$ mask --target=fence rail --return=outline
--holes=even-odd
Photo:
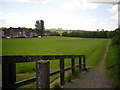
[[[65,71],[70,70],[71,68],[72,75],[75,71],[75,67],[79,67],[80,71],[82,67],[84,68],[86,67],[85,60],[85,55],[38,55],[36,56],[2,56],[2,86],[3,90],[5,88],[14,88],[14,89],[24,85],[26,85],[36,81],[36,87],[39,88],[49,88],[49,80],[50,76],[52,76],[56,74],[60,73],[60,84],[63,85],[64,85],[65,81],[64,76],[65,78]],[[22,81],[16,82],[16,63],[21,63],[23,62],[36,62],[36,77],[30,78]],[[49,60],[57,60],[55,59],[60,60],[60,70],[54,72],[50,72],[49,69],[50,69],[49,64],[50,63]],[[66,59],[67,58],[71,58],[71,67],[64,68],[64,59]],[[80,65],[75,65],[75,59],[78,58],[79,58],[79,62],[78,64]],[[42,78],[43,77],[45,78]]]

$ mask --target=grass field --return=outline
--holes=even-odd
[[[88,59],[90,64],[91,62],[91,65],[95,65],[97,63],[92,61],[94,61],[98,59],[99,59],[99,55],[100,57],[105,47],[107,39],[97,39],[83,38],[79,38],[63,37],[46,37],[44,38],[25,38],[19,39],[21,38],[15,39],[3,39],[2,42],[3,47],[1,48],[3,49],[2,54],[5,55],[78,55],[83,54],[87,56],[87,61]]]
[[[63,37],[56,37],[49,36],[51,37],[37,38],[27,38],[9,39],[4,39],[2,40],[3,48],[2,46],[3,51],[2,53],[4,56],[9,55],[79,55],[83,54],[86,55],[87,59],[86,60],[87,66],[93,66],[97,65],[98,62],[103,54],[103,53],[105,49],[106,44],[108,40],[106,39],[97,39],[85,38],[81,38]],[[22,79],[31,77],[35,75],[35,63],[31,62],[27,63],[18,63],[17,66],[17,71],[18,75],[17,80],[21,80]],[[50,63],[51,71],[58,69],[59,69],[59,60],[52,60]],[[70,61],[69,60],[65,60],[65,65],[66,67],[70,65]],[[20,73],[25,73],[23,74],[18,74]],[[77,63],[77,60],[76,61]]]

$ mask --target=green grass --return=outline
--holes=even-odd
[[[80,38],[62,37],[47,37],[43,38],[25,38],[19,39],[21,38],[15,39],[4,39],[2,40],[3,48],[2,46],[3,51],[3,55],[79,55],[83,54],[86,55],[87,59],[87,65],[93,66],[96,65],[101,56],[104,51],[106,44],[107,39],[96,39],[84,38]],[[31,72],[35,71],[35,63],[31,63],[32,62],[28,63],[21,63],[17,64],[17,73]],[[58,67],[59,63],[59,61],[55,60],[57,61],[50,61],[52,62],[50,66],[53,67]],[[66,59],[65,64],[67,67],[70,63],[70,61],[68,60],[67,61]]]
[[[106,60],[105,64],[106,68],[106,71],[109,78],[113,80],[114,83],[113,83],[115,87],[120,86],[120,83],[118,83],[118,74],[119,76],[118,72],[119,68],[118,67],[118,54],[117,50],[118,50],[117,46],[113,45],[111,45],[110,44],[109,49]],[[118,86],[118,84],[119,84],[119,85]]]
[[[25,38],[7,39],[3,39],[2,42],[3,46],[2,48],[3,52],[1,53],[5,56],[10,55],[79,55],[83,54],[87,56],[86,61],[87,66],[96,66],[99,61],[101,57],[102,56],[105,49],[106,44],[108,40],[106,39],[100,39],[82,38],[64,37],[59,37],[53,36],[55,37],[49,36],[51,37],[37,38]],[[17,70],[16,68],[17,74],[17,81],[27,78],[29,78],[35,76],[34,71],[35,73],[35,63],[33,62],[28,62],[26,63],[17,63]],[[51,60],[50,63],[50,71],[54,71],[59,69],[59,60]],[[71,65],[70,59],[65,59],[65,67],[67,67]],[[51,82],[55,79],[53,78],[59,77],[59,75],[52,77]],[[76,63],[78,62],[77,58],[76,60],[75,59]],[[26,74],[23,73],[28,73],[28,75]],[[22,72],[23,74],[23,75],[21,74]]]
[[[105,39],[94,39],[78,38],[62,37],[48,37],[44,38],[25,38],[19,39],[21,38],[15,39],[3,39],[2,43],[3,45],[3,50],[2,54],[5,55],[71,55],[88,54],[88,53],[96,51],[96,50],[99,46],[100,48],[103,43],[104,46]]]

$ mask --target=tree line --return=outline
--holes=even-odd
[[[62,36],[69,37],[76,37],[89,38],[111,38],[112,36],[112,31],[73,31],[69,33],[68,32],[64,32],[63,31]]]
[[[117,45],[120,49],[120,28],[116,29],[113,31],[113,40],[112,40],[114,45]]]

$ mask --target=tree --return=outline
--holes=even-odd
[[[24,30],[28,30],[28,28],[24,27],[18,27]]]
[[[36,27],[36,31],[39,37],[40,35],[42,38],[44,31],[44,21],[42,20],[37,20],[35,25]]]
[[[113,33],[113,44],[117,45],[120,49],[120,28],[116,29]]]
[[[62,36],[68,36],[68,32],[64,32],[63,31]]]
[[[58,32],[53,32],[52,31],[51,36],[60,36],[60,33]]]
[[[1,27],[0,29],[3,30],[8,29],[5,27]]]

